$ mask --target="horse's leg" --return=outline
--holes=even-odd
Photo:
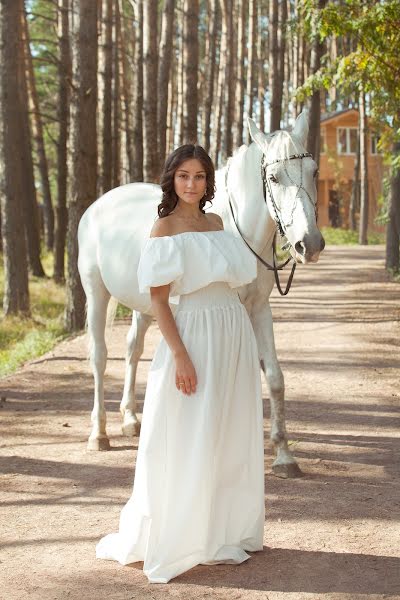
[[[126,365],[124,389],[122,401],[121,400],[120,410],[123,417],[122,431],[124,435],[129,436],[139,435],[140,431],[140,425],[136,413],[136,402],[135,389],[136,375],[138,362],[143,352],[144,346],[144,339],[146,332],[152,321],[152,317],[134,310],[132,318],[132,324],[127,335],[127,344]]]
[[[272,466],[273,474],[285,478],[294,478],[303,475],[288,446],[285,419],[284,390],[284,378],[277,358],[274,337],[272,315],[269,303],[264,302],[255,311],[253,307],[251,318],[257,341],[262,368],[265,375],[269,391],[271,411],[271,431],[270,435],[276,454],[276,458]]]
[[[106,413],[104,403],[104,375],[107,359],[107,349],[105,341],[105,332],[107,308],[110,297],[109,293],[106,289],[99,273],[92,272],[89,281],[87,279],[84,286],[87,298],[87,320],[90,350],[90,360],[94,377],[94,403],[91,415],[92,429],[87,446],[89,450],[106,450],[110,449],[109,439],[106,433]]]

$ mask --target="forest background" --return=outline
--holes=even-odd
[[[355,182],[360,195],[359,243],[368,243],[368,199],[366,145],[368,126],[380,133],[379,149],[387,166],[388,177],[385,183],[379,222],[386,224],[386,268],[395,276],[399,271],[400,201],[400,4],[396,0],[9,0],[0,0],[1,55],[0,74],[0,172],[3,309],[0,334],[0,374],[8,372],[27,358],[47,350],[56,340],[85,326],[84,295],[77,270],[77,227],[82,214],[101,194],[121,184],[136,181],[157,182],[166,155],[180,143],[197,141],[207,150],[219,168],[242,143],[249,143],[245,119],[250,115],[265,132],[288,127],[305,106],[309,107],[310,125],[307,148],[319,163],[321,113],[352,107],[359,109],[359,180]]]

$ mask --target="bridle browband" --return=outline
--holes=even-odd
[[[240,235],[250,250],[267,269],[273,271],[277,288],[281,296],[287,295],[290,289],[297,263],[294,261],[288,281],[284,292],[280,284],[278,271],[283,269],[291,260],[294,260],[292,254],[286,261],[279,265],[276,262],[277,257],[276,250],[276,229],[273,238],[273,264],[272,266],[267,262],[253,250],[244,237],[235,218],[231,201],[231,196],[228,186],[228,175],[230,166],[228,162],[225,174],[225,184],[230,208],[233,220]],[[307,153],[295,154],[283,159],[277,159],[268,163],[267,164],[264,153],[262,156],[261,163],[261,177],[263,185],[263,193],[264,201],[267,205],[267,190],[268,192],[273,210],[272,216],[282,237],[286,238],[286,242],[282,248],[283,250],[292,247],[286,235],[286,230],[289,225],[284,224],[280,210],[275,201],[272,191],[270,182],[266,176],[267,167],[274,163],[283,162],[294,159],[302,159],[306,157],[312,157],[312,153],[306,152]],[[303,189],[311,200],[309,193],[303,188],[301,180],[299,188]]]

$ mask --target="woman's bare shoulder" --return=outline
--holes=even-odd
[[[158,218],[153,225],[150,233],[150,237],[160,237],[172,235],[174,231],[173,223],[171,219],[167,215],[167,217]]]
[[[224,229],[224,226],[222,218],[217,214],[216,213],[208,212],[207,211],[206,215],[208,219],[209,219],[211,224],[215,225],[213,226],[217,226],[221,229]]]

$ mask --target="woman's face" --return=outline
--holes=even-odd
[[[174,177],[174,188],[177,195],[180,200],[189,204],[198,204],[203,197],[206,191],[207,180],[206,179],[206,172],[201,162],[197,159],[189,159],[185,161],[176,169]]]

